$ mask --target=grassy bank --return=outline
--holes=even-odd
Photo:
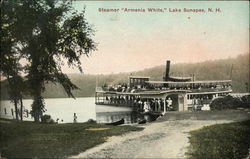
[[[225,124],[220,124],[206,127],[196,131],[192,131],[189,139],[190,143],[190,147],[187,154],[189,158],[194,159],[205,159],[203,158],[214,159],[241,159],[246,157],[248,153],[250,146],[250,120],[246,120],[248,121]]]
[[[13,158],[29,158],[33,157],[52,158],[61,158],[72,155],[75,155],[81,152],[98,144],[105,142],[108,136],[119,135],[131,131],[135,131],[142,130],[142,128],[135,127],[129,126],[109,126],[92,123],[85,123],[63,124],[39,124],[30,122],[26,122],[8,121],[0,120],[0,142],[1,140],[0,148],[0,152],[2,157]]]

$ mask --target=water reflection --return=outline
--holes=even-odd
[[[122,119],[122,117],[125,121],[125,124],[129,124],[138,123],[139,121],[146,120],[148,122],[154,121],[156,119],[152,116],[148,115],[143,115],[137,112],[133,111],[128,111],[130,112],[100,112],[96,113],[96,121],[99,123],[110,123],[118,121]]]
[[[122,119],[122,117],[125,121],[125,124],[136,123],[137,121],[138,113],[131,111],[127,112],[100,112],[96,113],[96,119],[98,123],[109,123],[117,121]]]

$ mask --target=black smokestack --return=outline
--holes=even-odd
[[[166,62],[166,70],[165,77],[165,81],[169,81],[168,80],[170,76],[169,77],[170,69],[170,61],[168,59]]]

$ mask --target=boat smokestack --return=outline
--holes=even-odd
[[[192,74],[192,81],[195,81],[195,74]]]
[[[170,76],[169,77],[170,69],[170,61],[168,59],[166,62],[166,70],[165,77],[165,81],[169,81],[168,80]]]

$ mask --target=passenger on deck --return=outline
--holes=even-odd
[[[167,106],[168,110],[173,110],[172,103],[172,101],[170,97],[169,97],[167,101]]]
[[[199,102],[198,104],[198,99],[196,98],[193,99],[194,103],[194,110],[197,110],[198,106]]]
[[[161,100],[159,98],[157,101],[157,105],[158,111],[161,111]]]
[[[149,112],[150,108],[150,106],[149,102],[146,102],[145,100],[144,105],[144,109],[143,107],[144,111],[145,112]]]
[[[139,109],[142,109],[143,102],[140,100],[138,101]]]

